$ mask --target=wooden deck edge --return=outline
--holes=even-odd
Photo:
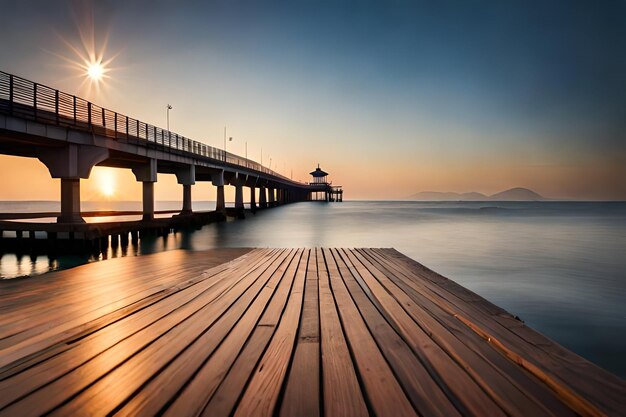
[[[604,412],[602,407],[587,399],[587,393],[576,390],[552,372],[534,361],[517,352],[514,346],[509,346],[490,332],[466,317],[462,314],[455,313],[454,317],[486,341],[510,360],[523,368],[545,384],[567,405],[582,416],[604,416],[611,415]],[[462,300],[469,293],[476,297],[490,310],[498,313],[489,313],[494,316],[501,315],[518,320],[517,317],[486,299],[463,286],[429,268],[394,248],[383,248],[411,266],[417,268],[426,275],[424,278]],[[532,333],[537,339],[543,340],[543,344],[567,353],[575,358],[578,365],[583,364],[602,376],[620,389],[626,399],[626,381],[579,355],[567,349],[543,334],[520,321],[521,326],[527,331]],[[523,339],[523,337],[516,333],[503,323],[498,323],[504,328]],[[439,284],[445,281],[447,285],[445,288]],[[526,341],[529,345],[534,345],[531,341]],[[550,356],[550,352],[542,352]],[[540,345],[535,348],[541,349]]]

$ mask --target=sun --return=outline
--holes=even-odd
[[[115,170],[113,168],[103,167],[99,167],[93,171],[93,179],[94,179],[96,188],[101,195],[107,199],[115,196],[116,192],[116,179],[117,179]]]
[[[112,197],[115,193],[115,187],[114,180],[110,177],[105,177],[102,181],[100,186],[102,194],[106,197]]]
[[[87,75],[92,81],[96,81],[96,82],[101,80],[105,72],[105,69],[101,62],[92,62],[87,65]]]

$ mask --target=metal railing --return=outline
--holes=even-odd
[[[143,144],[157,144],[167,149],[187,152],[197,156],[204,157],[253,170],[304,186],[305,184],[294,181],[256,162],[188,138],[175,133],[140,121],[96,105],[84,99],[11,74],[0,71],[0,112],[19,117],[57,126],[71,127],[121,141]]]

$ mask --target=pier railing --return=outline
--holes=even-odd
[[[256,162],[188,138],[175,133],[96,105],[84,99],[8,73],[0,71],[0,112],[14,116],[52,125],[69,127],[90,132],[117,140],[151,143],[161,145],[166,149],[183,151],[264,173],[289,181],[294,181]]]

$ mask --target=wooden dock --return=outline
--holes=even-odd
[[[174,251],[139,257],[118,258],[31,278],[0,282],[0,416],[60,415],[275,416],[526,416],[623,415],[626,411],[626,382],[561,347],[486,300],[391,249],[224,249],[201,252]]]

